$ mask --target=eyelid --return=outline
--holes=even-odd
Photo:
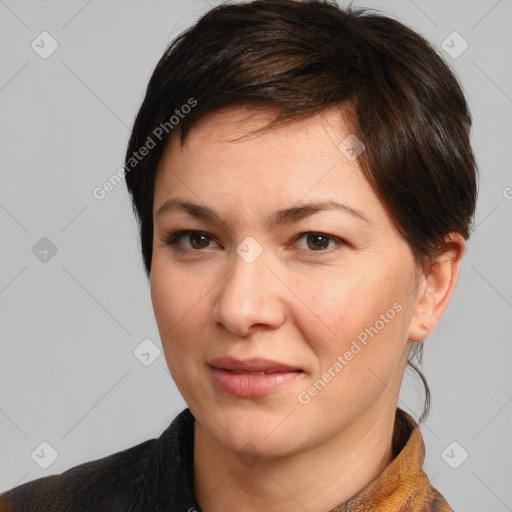
[[[215,237],[208,233],[204,231],[200,230],[186,229],[187,228],[176,227],[170,234],[159,239],[163,242],[176,250],[180,250],[184,252],[195,252],[199,253],[203,251],[199,250],[181,249],[178,245],[177,241],[181,238],[191,234],[202,234],[215,241]]]
[[[180,248],[177,242],[180,238],[192,234],[202,234],[214,241],[216,241],[214,236],[205,231],[191,229],[187,229],[180,227],[176,227],[171,234],[166,237],[160,238],[161,241],[178,251],[199,253],[204,252],[202,249],[184,249]],[[297,233],[291,240],[290,244],[294,243],[298,240],[308,235],[320,235],[328,238],[335,242],[336,246],[343,246],[350,245],[347,241],[340,237],[320,231],[309,230]],[[332,248],[317,251],[302,249],[298,249],[299,251],[314,255],[329,254],[336,250],[336,247],[330,247]]]

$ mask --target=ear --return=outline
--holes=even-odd
[[[432,333],[444,312],[451,298],[457,282],[461,262],[465,247],[465,239],[460,233],[449,233],[445,238],[440,254],[427,272],[422,273],[420,283],[417,289],[417,295],[412,318],[408,333],[408,339],[414,341],[423,341]]]

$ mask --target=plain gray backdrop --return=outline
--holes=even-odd
[[[169,42],[217,2],[213,0],[107,1],[28,1],[0,0],[0,108],[1,130],[0,227],[2,235],[0,274],[1,349],[0,366],[0,491],[108,455],[159,435],[185,406],[171,378],[164,359],[139,251],[138,233],[124,181],[100,201],[92,193],[123,165],[124,154],[134,117],[139,108],[150,74]],[[512,1],[367,0],[355,4],[375,8],[413,27],[432,42],[460,77],[474,120],[472,137],[481,177],[475,225],[462,266],[458,287],[443,319],[426,343],[423,369],[432,390],[432,413],[421,428],[426,446],[425,471],[456,511],[512,511],[512,171],[512,86],[511,55]],[[407,372],[398,405],[419,418],[423,397],[419,380]]]

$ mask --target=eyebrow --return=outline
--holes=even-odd
[[[349,206],[332,200],[307,203],[283,209],[277,211],[267,218],[267,222],[269,226],[274,227],[281,224],[290,224],[298,221],[318,212],[328,210],[336,210],[344,212],[371,225],[372,223],[363,213],[355,208]],[[215,221],[222,223],[226,223],[216,212],[207,206],[195,204],[188,201],[177,199],[169,199],[161,205],[156,213],[156,218],[170,211],[183,211],[199,219]]]

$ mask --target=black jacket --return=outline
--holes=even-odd
[[[72,468],[58,475],[47,476],[21,485],[0,495],[0,512],[177,512],[187,512],[191,508],[201,512],[194,498],[193,487],[193,428],[194,418],[188,407],[178,415],[158,439],[151,439],[125,450],[97,460],[87,462]]]

